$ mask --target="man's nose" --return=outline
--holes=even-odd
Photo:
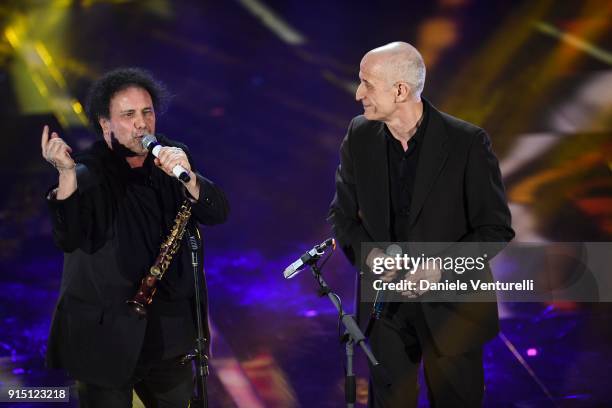
[[[139,114],[137,114],[135,118],[134,124],[135,128],[140,129],[142,129],[146,127],[146,124],[143,115]]]
[[[355,99],[358,101],[362,100],[363,98],[363,84],[360,83],[358,87],[357,88],[355,95]]]

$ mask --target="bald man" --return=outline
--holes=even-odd
[[[377,248],[362,256],[361,243],[378,242],[508,242],[514,235],[497,159],[493,153],[488,135],[478,127],[439,111],[421,96],[424,87],[426,70],[421,54],[411,44],[394,42],[368,52],[361,60],[356,100],[363,105],[363,114],[352,119],[340,149],[341,161],[336,173],[336,194],[331,204],[329,218],[338,241],[351,263],[360,269],[357,299],[361,299],[361,287],[372,282],[371,268],[374,257],[385,257],[384,248]],[[363,326],[371,314],[369,341],[374,353],[392,379],[390,387],[378,378],[370,378],[369,407],[416,407],[418,396],[418,367],[423,363],[430,404],[436,407],[476,407],[481,405],[484,389],[482,346],[498,333],[497,307],[494,302],[476,303],[389,302],[372,314],[372,304],[360,300],[358,308],[359,319]],[[421,270],[411,274],[390,269],[382,275],[385,282],[397,279],[439,281],[450,272],[434,270],[424,276]],[[418,289],[402,293],[405,299],[421,300],[426,292]],[[483,279],[490,280],[491,275],[487,265]]]

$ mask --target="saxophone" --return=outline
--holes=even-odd
[[[146,305],[151,303],[156,292],[156,282],[162,279],[179,247],[191,214],[191,203],[186,199],[181,206],[175,218],[173,227],[168,235],[161,245],[159,253],[154,263],[142,280],[139,288],[134,297],[126,302],[136,314],[140,318],[147,318]]]

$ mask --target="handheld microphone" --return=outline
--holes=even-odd
[[[333,238],[329,238],[320,244],[315,246],[310,250],[303,254],[301,257],[286,268],[283,273],[285,279],[290,279],[297,275],[299,271],[310,265],[314,263],[324,254],[326,249],[330,246],[335,249],[335,241]]]
[[[159,151],[163,146],[159,143],[157,139],[154,135],[146,134],[142,140],[142,146],[146,149],[150,151],[155,157],[158,157]],[[180,165],[175,165],[172,170],[172,172],[176,178],[187,184],[191,179],[188,172]]]
[[[380,319],[385,305],[387,301],[384,290],[377,291],[373,306],[373,311],[372,309],[373,314],[376,319]],[[388,246],[385,252],[386,255],[392,257],[396,257],[396,255],[402,255],[403,252],[400,246],[396,244],[393,244]]]

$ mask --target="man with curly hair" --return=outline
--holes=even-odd
[[[64,252],[64,266],[60,293],[51,328],[46,362],[50,367],[66,369],[76,380],[81,407],[131,407],[133,389],[147,406],[187,406],[192,391],[193,379],[191,364],[185,364],[184,355],[194,349],[196,336],[195,288],[190,249],[184,237],[163,279],[159,281],[153,302],[147,308],[147,319],[140,319],[125,302],[133,298],[140,283],[159,253],[161,243],[170,231],[182,202],[191,201],[192,213],[190,230],[195,232],[195,222],[210,225],[225,222],[229,209],[224,193],[211,181],[197,173],[185,146],[157,135],[163,146],[155,158],[142,144],[144,135],[155,135],[157,113],[167,100],[165,88],[146,71],[136,68],[112,70],[93,84],[89,94],[87,108],[89,119],[101,138],[88,149],[77,154],[57,133],[45,126],[42,133],[42,155],[58,171],[58,182],[47,194],[56,245]],[[182,166],[190,176],[189,182],[180,182],[171,172],[176,165]],[[206,300],[204,284],[199,291]],[[203,301],[204,319],[206,323],[206,305]]]

